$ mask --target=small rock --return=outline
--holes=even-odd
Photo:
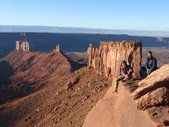
[[[41,110],[39,109],[35,110],[38,112]]]

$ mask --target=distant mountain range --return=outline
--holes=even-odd
[[[19,32],[12,32],[10,33],[0,33],[0,57],[4,56],[11,52],[11,51],[15,49],[15,42],[18,40],[28,39],[30,43],[30,47],[31,51],[49,52],[53,50],[55,48],[56,44],[60,44],[61,46],[62,51],[71,52],[82,52],[86,51],[89,44],[90,43],[94,44],[92,45],[98,48],[100,41],[114,41],[133,40],[141,40],[144,47],[168,47],[169,45],[169,37],[156,37],[136,36],[131,36],[123,34],[124,35],[112,34],[94,34],[74,33],[29,33],[31,32],[22,34]]]
[[[169,37],[169,31],[152,31],[136,30],[124,30],[108,29],[104,29],[88,28],[84,28],[68,27],[64,27],[48,26],[26,26],[20,25],[22,26],[13,25],[15,26],[9,25],[0,25],[0,32],[28,32],[49,33],[80,33],[97,34],[123,34],[139,36],[147,36],[164,37]]]

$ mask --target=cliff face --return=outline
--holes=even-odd
[[[138,71],[141,63],[142,53],[141,42],[139,41],[125,41],[121,42],[102,42],[99,47],[95,49],[90,43],[88,50],[87,49],[88,59],[88,65],[89,67],[93,67],[98,73],[103,74],[107,76],[109,75],[109,71],[113,78],[115,75],[115,77],[119,75],[119,70],[120,64],[122,60],[125,60],[133,67],[134,71],[134,76],[137,77],[138,77]]]

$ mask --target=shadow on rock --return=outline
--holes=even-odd
[[[3,85],[7,85],[11,84],[11,78],[13,74],[13,67],[6,61],[1,61],[0,64],[0,84]]]

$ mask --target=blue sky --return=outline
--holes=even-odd
[[[169,31],[169,0],[0,0],[0,25],[29,25],[52,26],[56,26],[77,27],[99,28],[118,29],[144,30]]]

